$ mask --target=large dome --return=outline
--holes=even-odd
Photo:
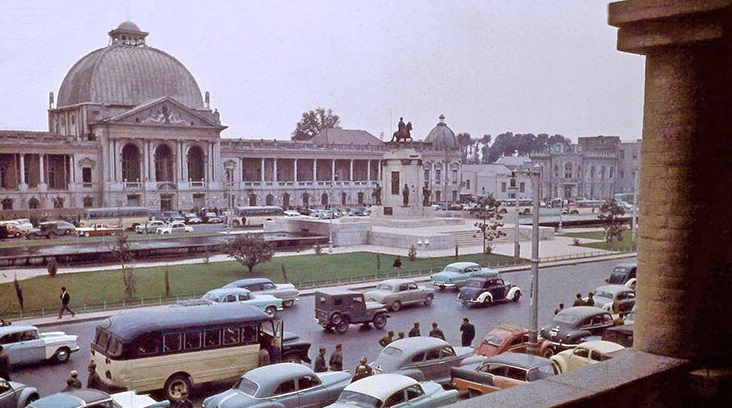
[[[445,115],[440,115],[439,119],[440,119],[439,123],[432,129],[424,141],[432,143],[435,147],[443,149],[447,148],[448,149],[457,147],[457,140],[454,133],[445,123]]]
[[[110,32],[110,45],[87,54],[74,65],[63,80],[59,93],[57,107],[62,107],[86,102],[113,105],[136,106],[148,101],[168,96],[193,109],[204,109],[200,90],[194,78],[182,63],[168,54],[145,44],[146,32],[142,32],[134,23],[126,21]]]

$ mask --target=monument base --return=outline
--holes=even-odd
[[[391,206],[375,205],[371,207],[371,217],[386,218],[392,218],[401,219],[433,217],[434,215],[434,209],[431,207],[419,207],[411,206],[407,207],[401,206]]]

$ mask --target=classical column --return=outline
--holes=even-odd
[[[298,181],[298,160],[296,157],[294,160],[294,180],[293,180],[296,184]]]
[[[42,184],[41,185],[46,183],[45,172],[45,168],[44,159],[46,155],[44,154],[39,154],[39,173],[40,171],[39,178],[39,184]]]
[[[313,159],[313,178],[314,186],[316,181],[317,183],[317,159]]]
[[[371,159],[370,159],[368,160],[367,161],[367,181],[371,181],[370,172],[371,174]]]
[[[273,160],[273,180],[276,184],[278,181],[277,171],[278,169],[278,160],[279,159],[275,158]]]
[[[261,158],[261,182],[264,183],[265,181],[265,158]]]
[[[330,179],[331,181],[335,180],[336,168],[336,159],[332,159],[331,162],[331,175]]]
[[[20,158],[20,184],[22,185],[26,185],[27,183],[26,177],[25,174],[25,160],[24,158],[25,154],[19,154]]]
[[[354,161],[355,160],[351,159],[349,161],[349,181],[353,181],[354,179]]]
[[[732,139],[729,134],[732,127],[732,54],[730,50],[729,13],[732,1],[699,2],[688,0],[661,2],[650,0],[636,0],[610,4],[609,23],[618,28],[618,50],[646,55],[646,71],[639,214],[637,303],[638,315],[635,325],[634,348],[661,355],[689,359],[700,368],[730,368],[732,362],[729,341],[732,336],[732,325],[728,320],[732,313],[732,202]]]

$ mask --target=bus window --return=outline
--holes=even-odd
[[[156,336],[150,335],[146,335],[140,338],[138,347],[138,351],[140,355],[146,355],[155,354],[159,352],[159,340]]]
[[[164,335],[163,340],[163,352],[167,353],[169,352],[173,352],[177,351],[181,349],[181,338],[182,336],[179,332],[174,334],[168,334]]]
[[[258,327],[254,326],[246,326],[242,328],[242,344],[258,344]]]
[[[202,348],[201,347],[202,334],[199,330],[194,332],[187,332],[184,336],[185,340],[184,347],[186,350]]]
[[[204,332],[205,340],[205,345],[207,348],[212,347],[218,347],[221,343],[221,330],[218,329],[214,330],[207,330]]]
[[[224,345],[238,344],[239,340],[239,329],[237,328],[228,328],[224,329]]]

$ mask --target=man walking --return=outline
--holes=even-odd
[[[101,380],[99,376],[96,372],[96,364],[92,359],[88,366],[88,370],[89,376],[88,374],[87,384],[86,388],[97,389],[102,389],[102,385]]]
[[[58,319],[61,319],[64,312],[65,311],[67,311],[71,313],[74,318],[75,314],[68,306],[68,305],[70,301],[70,296],[65,287],[61,287],[61,293],[60,298],[62,302],[62,305],[59,311],[59,314]]]
[[[583,306],[584,304],[584,300],[582,299],[582,295],[579,293],[578,292],[572,306],[574,307],[579,306]]]
[[[408,336],[409,337],[416,337],[421,336],[420,327],[419,329],[420,325],[419,322],[415,322],[413,328],[409,331]]]
[[[343,369],[342,343],[338,343],[335,347],[335,351],[331,355],[329,361],[330,369],[333,371],[342,371]]]
[[[437,322],[433,322],[432,325],[432,329],[429,334],[430,337],[441,338],[439,339],[445,340],[445,338],[444,334],[442,330],[438,328],[438,326]]]
[[[475,337],[475,328],[473,324],[469,323],[469,318],[465,317],[461,326],[460,326],[462,345],[464,347],[469,347]]]
[[[595,303],[592,292],[588,292],[588,297],[584,304],[586,306],[594,306],[595,304]]]
[[[320,347],[319,348],[319,352],[315,359],[313,371],[317,373],[327,371],[327,367],[326,365],[325,358],[326,348],[322,346]]]
[[[359,364],[354,371],[354,375],[352,379],[352,383],[366,377],[373,375],[373,370],[367,363],[366,357],[361,357]]]
[[[390,330],[387,334],[379,340],[379,344],[381,347],[385,347],[392,342],[393,342],[393,337],[394,333]]]

